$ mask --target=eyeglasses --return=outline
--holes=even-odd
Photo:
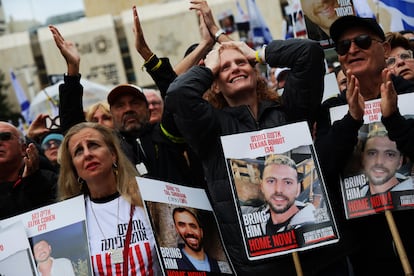
[[[151,101],[153,102],[148,102],[148,105],[151,105],[156,106],[161,105],[161,101]]]
[[[364,34],[357,36],[352,39],[348,39],[342,40],[337,43],[335,47],[336,51],[339,55],[345,55],[349,50],[351,46],[352,42],[353,42],[360,48],[365,50],[367,49],[371,46],[372,42],[373,41],[382,42],[382,41],[372,38],[368,35]]]
[[[408,59],[412,59],[413,57],[413,53],[411,50],[407,50],[407,51],[400,53],[396,56],[390,57],[386,59],[386,63],[387,67],[393,67],[396,65],[397,59],[398,58],[403,61],[407,60]]]
[[[11,132],[0,132],[0,141],[7,141],[11,140],[11,139],[13,135]]]
[[[56,148],[57,148],[61,145],[61,141],[59,140],[51,140],[46,143],[42,145],[42,149],[45,151],[50,149],[54,144]]]

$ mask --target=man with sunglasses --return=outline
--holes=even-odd
[[[333,207],[342,238],[337,246],[332,248],[335,252],[328,251],[328,254],[346,254],[351,262],[356,275],[398,275],[402,274],[401,264],[395,252],[391,235],[384,218],[380,216],[371,216],[358,220],[345,220],[339,181],[339,174],[352,155],[358,140],[358,132],[363,124],[364,106],[364,101],[380,98],[385,98],[380,107],[389,109],[390,98],[395,95],[414,91],[414,84],[407,81],[400,77],[392,75],[386,68],[386,59],[389,55],[391,48],[389,43],[385,41],[385,35],[382,29],[374,19],[354,16],[345,16],[335,20],[330,29],[330,34],[335,46],[342,69],[347,74],[347,89],[337,96],[324,102],[318,117],[315,143]],[[409,229],[407,224],[412,216],[412,211],[404,211],[394,215],[401,225],[400,231],[404,231],[405,242],[410,241],[412,234],[406,235]],[[331,126],[329,108],[346,104],[349,106],[349,111],[342,119],[334,122]],[[387,116],[393,114],[388,112],[386,117],[384,111],[382,121],[387,120]],[[390,137],[394,134],[387,127]],[[370,256],[369,260],[365,256]]]
[[[6,122],[0,122],[0,219],[7,218],[54,202],[56,198],[56,191],[57,175],[51,171],[39,169],[39,154],[33,142],[27,145],[24,135],[14,126]]]

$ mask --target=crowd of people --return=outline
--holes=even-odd
[[[35,119],[25,135],[10,123],[0,122],[0,218],[5,219],[39,207],[84,194],[93,270],[96,275],[108,275],[110,269],[114,275],[139,275],[156,275],[160,273],[151,226],[144,214],[143,204],[136,180],[138,176],[205,189],[213,207],[225,246],[236,273],[240,275],[270,274],[295,275],[294,259],[286,255],[255,261],[249,260],[244,252],[243,239],[220,139],[221,136],[269,128],[306,120],[312,133],[324,180],[340,235],[339,243],[304,251],[299,254],[305,275],[403,275],[402,267],[384,216],[371,216],[355,220],[346,220],[339,181],[340,173],[353,154],[363,122],[365,101],[380,99],[383,129],[382,137],[369,135],[362,162],[368,167],[375,159],[374,154],[395,158],[394,167],[401,167],[402,155],[414,158],[412,139],[414,132],[413,121],[401,115],[398,108],[398,95],[414,91],[414,65],[412,39],[409,31],[385,33],[374,19],[349,16],[337,18],[326,31],[334,43],[340,65],[338,83],[340,93],[322,102],[326,70],[323,49],[318,42],[308,39],[275,40],[259,49],[253,49],[243,42],[233,41],[219,27],[207,2],[203,0],[191,0],[189,9],[197,13],[200,24],[200,41],[190,47],[181,62],[173,67],[167,57],[159,58],[146,43],[136,7],[132,8],[134,22],[135,48],[158,89],[141,88],[133,84],[119,84],[110,91],[106,102],[100,102],[86,109],[82,104],[83,87],[80,83],[80,55],[74,42],[66,40],[56,26],[48,26],[56,45],[67,65],[64,81],[59,88],[59,129],[49,130],[45,122],[49,115],[41,114]],[[264,226],[267,232],[276,233],[279,227],[295,226],[291,217],[308,211],[309,206],[297,205],[298,188],[296,164],[285,155],[266,161],[261,187],[271,216]],[[141,224],[142,239],[126,241],[107,250],[100,247],[101,240],[116,237],[119,224],[130,226],[134,224]],[[414,248],[411,237],[412,209],[394,213],[406,249],[409,262],[414,265]],[[289,195],[279,192],[291,202],[287,214],[280,214],[275,203],[273,182],[279,181],[281,170],[289,174]],[[202,237],[203,231],[195,216],[190,211],[182,210],[173,215],[177,230],[185,242],[184,225],[191,223],[178,222],[183,213],[197,228],[196,234]],[[330,120],[329,108],[348,104],[348,111],[344,117],[332,124]],[[190,257],[209,258],[187,242],[182,250]],[[386,140],[392,150],[368,150],[374,140]],[[372,174],[366,187],[370,194],[376,193],[374,179],[379,169],[367,168]],[[391,174],[389,188],[379,192],[389,191],[399,183],[394,174],[395,169],[382,168]],[[201,270],[218,270],[216,263],[202,259]],[[258,69],[258,64],[267,66],[272,73],[267,80]],[[285,225],[276,225],[282,220]]]

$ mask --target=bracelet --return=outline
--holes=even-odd
[[[218,42],[218,38],[223,34],[225,34],[225,31],[223,29],[219,29],[215,34],[214,36],[215,40],[215,42]]]
[[[144,70],[144,66],[152,60],[155,56],[154,52],[150,57],[151,58],[149,58],[145,61],[144,62],[144,63],[141,68],[142,72]]]
[[[259,54],[259,50],[256,50],[255,55],[255,59],[257,63],[262,64],[263,62],[263,61]]]

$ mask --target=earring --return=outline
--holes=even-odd
[[[113,165],[112,165],[115,176],[118,176],[118,165],[114,162],[113,161]]]
[[[79,184],[80,190],[82,190],[83,185],[86,184],[86,181],[80,177],[78,176],[77,180],[80,185]]]

